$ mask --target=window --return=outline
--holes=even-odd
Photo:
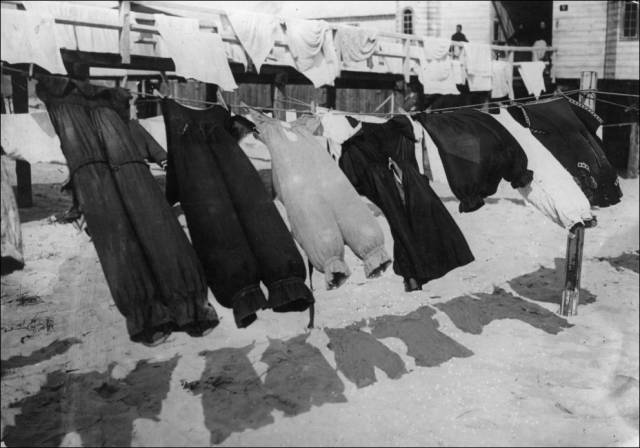
[[[403,17],[403,25],[402,29],[404,34],[413,34],[413,13],[411,9],[410,8],[406,8],[403,12],[402,19]]]
[[[632,39],[638,39],[638,22],[639,8],[638,1],[624,1],[623,4],[624,5],[622,21],[622,37]]]

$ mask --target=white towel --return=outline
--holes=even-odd
[[[161,37],[162,49],[160,50],[163,56],[172,58],[176,67],[175,73],[181,76],[203,82],[216,84],[223,90],[229,91],[237,88],[235,81],[228,62],[224,46],[220,35],[208,32],[200,32],[198,20],[172,17],[155,13],[154,18]]]
[[[34,112],[36,113],[6,114],[0,115],[1,129],[0,138],[2,147],[7,155],[12,159],[23,160],[33,164],[38,163],[57,163],[66,164],[66,160],[61,150],[60,141],[47,112]]]
[[[541,93],[545,91],[545,87],[543,75],[545,67],[545,63],[540,61],[536,61],[534,62],[523,62],[519,63],[518,69],[524,84],[530,94],[534,95],[537,99]]]
[[[499,114],[490,115],[499,122],[516,139],[523,149],[528,159],[528,168],[534,172],[533,180],[527,187],[517,189],[524,198],[554,222],[569,230],[573,225],[592,219],[591,208],[588,200],[571,175],[528,129],[519,124],[506,110],[501,109]]]
[[[92,52],[109,53],[120,53],[118,29],[99,28],[64,24],[55,24],[54,29],[57,42],[60,48]],[[75,5],[70,2],[50,1],[25,1],[24,5],[28,11],[37,11],[50,14],[55,17],[62,17],[82,22],[98,22],[118,27],[120,23],[118,10],[113,9],[80,5]]]
[[[339,75],[340,67],[331,29],[326,21],[313,20],[286,19],[286,37],[290,52],[293,57],[296,69],[306,76],[316,88],[325,85],[334,85],[335,78]]]
[[[264,14],[241,11],[228,11],[227,16],[239,40],[255,66],[258,74],[262,65],[274,47],[275,42],[280,32],[280,26],[278,18],[273,15]]]
[[[464,59],[466,66],[467,73],[470,75],[479,76],[491,76],[491,72],[492,68],[491,63],[492,59],[491,48],[489,44],[479,43],[474,43],[466,43],[464,50]]]
[[[457,95],[460,93],[456,86],[456,79],[451,59],[447,57],[441,60],[434,60],[423,64],[421,75],[419,79],[423,86],[425,94],[453,94]]]
[[[350,27],[337,28],[335,38],[335,45],[345,66],[353,66],[360,62],[365,60],[372,56],[378,46],[377,33],[367,30]]]
[[[469,87],[469,91],[490,91],[492,88],[492,63],[491,48],[489,44],[479,43],[466,43],[464,50],[464,59]]]
[[[451,44],[451,42],[449,39],[433,37],[424,37],[424,48],[425,58],[428,60],[441,59],[448,55]]]
[[[493,98],[501,98],[507,96],[511,99],[514,99],[513,87],[512,86],[513,68],[512,64],[506,61],[494,60],[492,63],[492,72],[493,74],[491,96]]]
[[[31,63],[36,64],[54,74],[66,74],[67,72],[64,66],[56,39],[54,30],[55,24],[53,16],[41,13],[8,9],[3,8],[0,16],[1,20],[0,27],[1,34],[0,39],[0,56],[2,60],[11,64],[18,63]]]

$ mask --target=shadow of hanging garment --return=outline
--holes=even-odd
[[[36,350],[26,357],[21,355],[11,357],[1,362],[1,376],[5,376],[8,370],[16,369],[30,365],[34,365],[52,358],[58,355],[66,353],[73,345],[82,343],[78,338],[67,338],[62,340],[56,340],[47,346]]]
[[[328,346],[335,354],[337,368],[352,382],[359,388],[365,387],[377,381],[374,367],[378,367],[385,372],[390,379],[398,379],[407,372],[405,365],[400,356],[394,352],[370,334],[360,330],[364,323],[351,325],[345,328],[326,328],[325,331],[330,340]]]
[[[342,403],[348,401],[344,395],[344,385],[335,371],[321,353],[319,349],[306,342],[309,334],[302,334],[285,341],[276,339],[270,339],[270,344],[263,354],[261,360],[269,366],[264,385],[267,395],[267,400],[274,408],[284,412],[286,416],[293,416],[310,411],[312,406],[321,406],[326,403]]]
[[[266,399],[267,392],[257,373],[247,356],[253,345],[241,348],[225,348],[213,351],[203,351],[198,354],[206,359],[206,365],[199,382],[188,384],[193,393],[202,395],[205,425],[210,432],[210,443],[219,444],[235,432],[241,432],[247,429],[256,429],[275,422],[271,414],[273,407]]]
[[[637,250],[636,253],[624,253],[616,257],[598,257],[597,259],[600,261],[606,261],[610,263],[615,269],[619,271],[624,270],[621,268],[625,268],[639,274],[640,268],[640,258]]]
[[[390,337],[400,338],[407,345],[407,354],[414,358],[417,366],[430,367],[439,365],[455,357],[472,357],[473,352],[438,330],[439,324],[433,317],[435,310],[429,306],[424,306],[404,316],[395,316],[391,315],[383,316],[370,320],[369,325],[372,329],[372,335],[380,339]]]
[[[556,258],[554,261],[555,265],[555,269],[551,269],[546,267],[540,267],[537,271],[525,274],[508,281],[509,284],[517,294],[524,297],[535,301],[560,304],[562,293],[564,287],[565,259]],[[596,301],[596,296],[586,289],[580,288],[580,304],[588,304]]]
[[[176,356],[167,361],[157,362],[139,361],[133,371],[123,379],[115,380],[111,377],[112,365],[107,372],[92,372],[81,374],[68,374],[62,371],[57,371],[48,374],[46,382],[38,393],[12,404],[11,407],[21,409],[21,413],[15,417],[15,423],[5,428],[3,439],[7,446],[44,446],[59,447],[66,433],[75,432],[79,434],[83,446],[132,446],[133,422],[140,417],[157,420],[170,387],[171,376],[180,357]]]
[[[540,306],[517,297],[497,287],[492,294],[477,293],[478,299],[467,296],[457,297],[445,303],[436,304],[435,307],[446,313],[456,326],[463,331],[474,334],[481,334],[484,327],[495,320],[504,319],[516,319],[529,324],[550,334],[557,334],[565,328],[569,328],[573,326],[564,319]]]

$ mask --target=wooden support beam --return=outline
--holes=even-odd
[[[637,122],[631,124],[630,129],[630,143],[628,159],[627,170],[627,178],[637,178],[639,175],[639,163],[640,159],[639,136],[639,126]]]
[[[16,197],[18,208],[25,208],[33,206],[31,171],[30,163],[22,160],[16,160],[17,193]],[[11,76],[12,86],[12,104],[14,113],[29,113],[29,108],[28,104],[29,96],[29,84],[26,76],[19,74],[14,74]]]
[[[564,316],[570,316],[577,315],[578,311],[581,271],[582,259],[584,240],[584,225],[578,224],[568,233],[567,242],[565,276],[565,284],[561,299],[560,314]]]
[[[326,86],[325,88],[324,86],[325,94],[325,107],[332,109],[336,109],[337,96],[336,87],[334,86]]]
[[[285,109],[285,103],[283,100],[286,96],[285,90],[287,82],[287,72],[277,72],[274,77],[274,81],[271,85],[272,101],[272,107],[275,109]],[[273,117],[280,120],[285,121],[286,119],[286,112],[283,110],[273,110]]]
[[[127,0],[119,0],[119,16],[121,28],[119,31],[119,41],[121,60],[123,64],[129,64],[131,60],[131,40],[130,33],[131,29],[130,14],[130,2]]]

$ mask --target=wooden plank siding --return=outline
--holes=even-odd
[[[579,1],[553,0],[553,45],[558,49],[555,59],[556,77],[561,78],[579,78],[581,71],[597,71],[599,79],[604,76],[605,54],[605,49],[607,30],[607,1]],[[560,4],[569,6],[565,12],[560,10]]]

